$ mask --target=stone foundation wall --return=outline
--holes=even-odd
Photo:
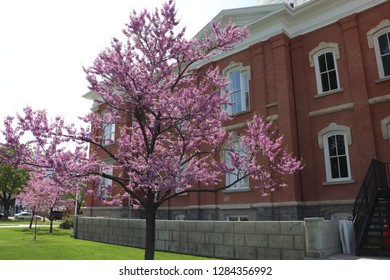
[[[156,250],[212,257],[224,259],[253,259],[280,260],[314,258],[320,258],[333,254],[341,252],[341,245],[338,232],[338,221],[326,221],[322,218],[311,218],[304,221],[278,221],[235,222],[215,221],[183,221],[161,220],[156,221]],[[74,217],[74,238],[142,248],[145,244],[145,220],[88,217]]]

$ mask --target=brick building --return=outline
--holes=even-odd
[[[251,36],[229,53],[216,57],[212,60],[232,82],[231,87],[236,93],[231,97],[235,104],[228,109],[235,116],[226,126],[226,130],[242,130],[255,113],[273,121],[292,152],[303,159],[305,167],[298,175],[288,177],[288,187],[274,193],[268,198],[262,198],[250,186],[250,181],[216,194],[194,193],[176,198],[160,207],[159,218],[171,219],[242,220],[297,220],[312,216],[331,218],[351,215],[352,206],[371,160],[390,161],[390,1],[382,0],[312,0],[295,7],[285,4],[270,4],[222,11],[214,18],[223,22],[231,20],[250,29]],[[98,205],[90,198],[84,215],[123,217],[139,217],[143,214],[125,205],[121,207],[106,207]],[[104,132],[114,136],[120,130],[118,126]],[[87,93],[84,97],[93,100],[99,98],[93,93]],[[95,105],[94,111],[101,114],[104,108]]]

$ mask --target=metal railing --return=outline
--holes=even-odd
[[[369,168],[364,179],[360,190],[354,204],[353,209],[353,219],[356,241],[357,245],[357,249],[361,248],[364,238],[368,231],[369,224],[376,204],[376,200],[378,191],[381,191],[389,188],[389,175],[390,165],[381,162],[376,160],[372,160]]]

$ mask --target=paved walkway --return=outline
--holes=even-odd
[[[386,256],[360,256],[341,254],[335,254],[337,255],[332,255],[325,258],[327,260],[390,260],[390,257]]]

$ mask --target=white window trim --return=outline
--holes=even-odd
[[[384,74],[384,70],[382,60],[380,53],[378,38],[384,34],[389,33],[390,33],[390,22],[389,18],[381,21],[378,25],[367,32],[367,39],[369,48],[373,49],[374,47],[377,64],[378,69],[379,79],[383,79],[390,78],[390,76],[385,76]]]
[[[329,43],[325,42],[321,42],[320,44],[309,52],[309,62],[311,67],[314,67],[316,76],[317,92],[318,95],[322,95],[329,94],[331,93],[340,91],[341,88],[340,83],[337,61],[340,57],[340,53],[338,44],[336,43],[331,42]],[[327,91],[323,91],[322,88],[322,84],[319,66],[318,59],[318,57],[329,52],[333,53],[336,75],[337,84],[338,88]]]
[[[383,137],[385,140],[389,140],[390,142],[390,116],[387,117],[381,121],[381,128]]]
[[[243,79],[244,74],[246,73],[248,77],[247,83],[248,83],[248,99],[249,105],[248,103],[248,108],[244,108],[241,111],[232,113],[232,109],[229,105],[227,109],[229,115],[240,114],[240,113],[249,111],[251,106],[250,101],[250,87],[249,82],[251,79],[251,71],[250,66],[243,66],[243,63],[239,63],[232,61],[228,66],[223,69],[222,74],[224,76],[228,79],[229,79],[229,74],[234,71],[239,71],[240,73],[241,101],[242,106],[246,105],[246,103],[244,91],[244,85],[245,81]]]
[[[336,183],[351,182],[352,178],[350,165],[349,146],[352,144],[351,131],[349,127],[341,125],[337,125],[336,123],[331,123],[328,127],[321,130],[318,134],[318,142],[320,149],[324,150],[325,167],[326,173],[326,182],[331,183]],[[330,162],[329,155],[329,149],[327,143],[327,139],[336,135],[343,135],[345,143],[345,150],[347,159],[347,163],[348,177],[338,178],[332,178]]]

